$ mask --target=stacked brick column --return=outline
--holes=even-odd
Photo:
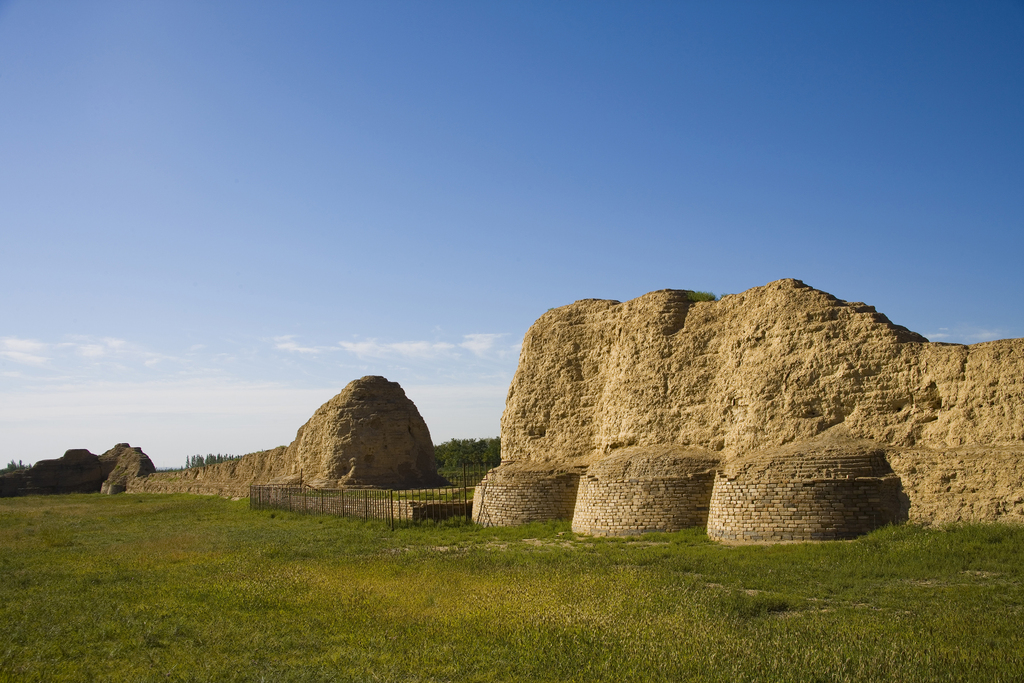
[[[513,469],[507,465],[490,471],[475,489],[473,511],[474,521],[485,526],[511,526],[530,522],[572,518],[580,476],[577,472],[543,472]]]
[[[909,504],[898,476],[891,470],[883,449],[868,441],[841,439],[786,446],[720,462],[717,454],[670,445],[619,449],[591,465],[584,473],[532,470],[528,464],[511,463],[492,470],[477,489],[474,501],[474,520],[485,525],[512,525],[559,518],[571,518],[573,532],[601,536],[625,536],[706,526],[710,539],[753,542],[829,540],[851,538],[889,524],[906,521]]]
[[[713,470],[697,473],[614,480],[608,480],[592,474],[584,475],[581,480],[573,517],[573,532],[599,536],[625,536],[654,531],[676,531],[687,527],[704,526],[707,522],[714,477]]]
[[[826,540],[851,538],[888,524],[905,521],[907,504],[900,481],[880,454],[872,453],[847,458],[825,457],[804,457],[798,460],[749,460],[718,474],[715,479],[708,520],[708,536],[715,540],[751,541]]]

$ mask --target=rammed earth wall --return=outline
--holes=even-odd
[[[1002,340],[966,346],[934,343],[894,323],[867,304],[844,301],[795,280],[782,280],[713,301],[692,301],[689,291],[662,289],[625,302],[587,299],[545,312],[524,336],[519,364],[508,393],[501,424],[502,466],[555,471],[585,471],[589,474],[615,452],[629,448],[650,449],[670,444],[716,454],[724,462],[795,444],[800,446],[840,428],[851,438],[867,440],[886,452],[911,499],[910,520],[923,524],[1003,520],[1024,523],[1024,339]],[[774,482],[820,478],[789,473]]]

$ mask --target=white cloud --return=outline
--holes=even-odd
[[[50,358],[41,354],[47,350],[47,345],[37,341],[12,337],[0,338],[0,357],[7,359],[20,364],[36,366],[42,366],[47,364]]]
[[[110,349],[114,351],[127,351],[129,348],[129,343],[125,340],[114,338],[105,338],[101,341]]]
[[[5,350],[24,352],[39,352],[43,351],[47,348],[47,344],[33,340],[23,339],[11,337],[0,338],[0,343]]]
[[[963,325],[953,328],[942,327],[936,332],[925,335],[929,340],[967,344],[971,344],[1007,338],[1008,334],[1004,329],[984,328],[967,325]]]
[[[381,343],[373,339],[359,342],[338,342],[341,348],[362,358],[378,358],[382,359],[399,357],[400,358],[429,359],[450,355],[456,347],[452,344],[444,342],[413,341],[407,342]]]
[[[324,403],[338,392],[341,386],[304,389],[273,382],[246,382],[224,377],[142,382],[80,382],[0,393],[0,427],[8,450],[19,453],[26,462],[58,457],[68,448],[88,448],[97,454],[122,441],[142,447],[158,466],[180,465],[186,455],[211,452],[244,453],[289,443],[300,426]],[[426,421],[434,441],[497,435],[507,387],[507,383],[446,385],[402,383]]]
[[[499,340],[506,335],[502,333],[475,333],[462,336],[464,341],[457,344],[445,342],[415,341],[393,342],[381,342],[375,339],[353,342],[338,342],[339,347],[362,358],[383,359],[416,359],[420,360],[441,359],[456,359],[463,357],[459,350],[468,351],[478,357],[493,357],[504,358],[511,351],[515,351],[517,347],[506,348],[498,344]]]
[[[105,355],[107,350],[104,346],[96,344],[87,344],[78,346],[78,352],[83,356],[89,358],[96,358]]]
[[[297,353],[314,355],[322,352],[332,350],[328,347],[311,347],[301,346],[294,341],[295,335],[285,335],[272,338],[276,349]]]
[[[53,346],[58,349],[67,349],[84,358],[95,360],[116,357],[123,359],[133,359],[141,360],[145,366],[152,367],[163,360],[175,360],[173,357],[153,352],[123,339],[108,337],[99,339],[83,336],[72,336],[73,341],[60,343]]]
[[[16,351],[6,350],[8,351],[0,351],[0,356],[18,363],[26,365],[41,366],[46,365],[50,358],[42,356]]]
[[[423,358],[430,358],[448,354],[451,350],[455,348],[453,344],[442,342],[432,342],[419,341],[417,342],[399,342],[389,345],[394,352],[404,357]]]
[[[183,351],[180,358],[161,354],[124,339],[76,336],[49,343],[15,337],[0,338],[0,360],[11,361],[0,373],[0,429],[8,449],[21,453],[26,461],[57,457],[68,448],[85,447],[99,453],[122,441],[142,446],[159,466],[180,464],[186,455],[204,452],[243,453],[288,442],[316,408],[360,374],[381,374],[402,383],[427,421],[436,442],[455,437],[494,436],[497,432],[511,367],[503,334],[468,334],[458,341],[414,341],[387,342],[369,338],[324,347],[300,343],[302,338],[291,335],[262,339],[263,348],[276,349],[277,360],[243,347],[235,354],[217,353],[200,345]],[[349,352],[333,356],[356,366],[322,365],[316,356]],[[284,366],[277,362],[285,353],[291,357]],[[261,381],[272,372],[277,382]],[[309,389],[327,383],[331,388]]]
[[[465,341],[458,345],[468,350],[480,357],[493,349],[496,343],[505,334],[496,334],[490,333],[472,334],[464,335]]]
[[[36,368],[35,379],[43,379],[46,373],[58,372],[62,375],[93,375],[101,369],[123,372],[134,366],[151,368],[164,361],[177,361],[174,357],[154,352],[125,340],[111,337],[97,338],[86,336],[71,336],[68,341],[49,343],[11,337],[0,339],[0,358]]]

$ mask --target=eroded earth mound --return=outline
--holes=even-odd
[[[98,457],[106,474],[100,490],[104,493],[113,494],[125,492],[128,481],[138,478],[143,478],[155,473],[156,469],[150,458],[138,447],[132,447],[127,443],[121,443]]]
[[[31,468],[0,475],[0,497],[39,494],[80,493],[104,492],[115,493],[123,491],[128,480],[137,477],[144,477],[156,470],[152,462],[140,448],[122,442],[98,457],[86,449],[70,449],[61,458],[37,461]]]
[[[437,473],[433,446],[427,426],[414,405],[399,384],[378,376],[367,376],[349,383],[343,391],[319,408],[305,425],[300,428],[286,455],[290,465],[289,477],[302,477],[303,482],[315,486],[370,486],[400,488],[443,484]]]
[[[546,312],[527,332],[501,423],[502,461],[490,482],[502,480],[501,471],[545,471],[547,476],[579,476],[624,448],[669,446],[699,449],[718,455],[723,465],[749,454],[812,441],[829,431],[837,438],[872,442],[899,478],[909,501],[909,519],[923,523],[1024,518],[1024,339],[1003,340],[970,345],[935,343],[892,322],[869,305],[844,301],[789,278],[714,301],[692,302],[688,291],[661,290],[627,301],[585,300]],[[522,518],[509,503],[516,491],[490,487],[505,511],[495,516],[485,499],[477,511],[478,518]],[[796,449],[791,458],[815,458],[813,448]],[[515,475],[515,486],[526,486],[523,474]],[[553,512],[532,515],[534,520],[554,516]]]
[[[288,446],[246,455],[239,460],[171,473],[163,473],[130,483],[129,491],[206,493],[227,496],[247,496],[249,485],[268,483],[320,487],[364,487],[409,488],[441,485],[445,482],[437,475],[433,447],[428,428],[414,405],[399,384],[378,376],[368,376],[351,382],[337,395],[319,408],[299,430],[294,441]]]

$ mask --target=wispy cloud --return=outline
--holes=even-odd
[[[71,336],[68,341],[50,343],[14,337],[0,338],[0,358],[23,365],[52,370],[59,368],[66,369],[73,366],[84,367],[106,364],[121,367],[126,363],[138,363],[151,368],[164,361],[175,360],[173,357],[151,351],[122,339],[110,337],[98,338],[83,336]]]
[[[483,333],[469,334],[464,336],[465,341],[458,345],[468,350],[478,356],[482,356],[493,350],[498,340],[505,336],[504,334]]]
[[[924,335],[931,341],[937,341],[970,344],[1007,338],[1009,336],[1006,330],[995,328],[984,328],[967,325],[963,325],[951,328],[943,327],[936,332]]]
[[[97,339],[86,337],[73,337],[74,341],[56,344],[54,348],[66,349],[86,358],[101,358],[110,356],[134,353],[145,356],[159,356],[159,354],[151,354],[130,344],[126,340],[109,337]]]
[[[362,358],[390,359],[397,358],[422,359],[431,359],[451,355],[456,346],[446,342],[411,341],[405,342],[381,343],[374,339],[357,342],[338,342],[339,347]]]
[[[361,374],[382,374],[402,384],[421,410],[435,439],[495,435],[514,363],[508,355],[516,350],[503,334],[475,333],[448,339],[388,341],[377,338],[358,338],[323,346],[294,334],[232,342],[228,352],[202,344],[184,345],[177,355],[166,355],[130,340],[112,337],[70,336],[54,340],[37,340],[13,336],[0,338],[0,427],[9,447],[30,458],[56,457],[70,446],[104,450],[123,440],[144,447],[151,456],[177,463],[185,454],[200,452],[240,452],[287,443],[316,407]]]
[[[187,454],[214,452],[244,453],[289,443],[298,429],[320,405],[339,392],[344,385],[301,388],[278,382],[250,382],[222,376],[176,380],[72,382],[0,393],[0,430],[5,436],[5,447],[28,462],[60,456],[67,448],[87,448],[98,453],[122,441],[142,447],[158,466],[179,465]],[[508,383],[422,384],[403,382],[403,386],[426,420],[435,443],[455,437],[496,436]]]
[[[105,346],[94,344],[81,345],[78,350],[81,355],[88,358],[97,358],[105,355],[106,351]]]
[[[0,338],[0,357],[20,364],[34,366],[45,366],[50,358],[41,354],[46,351],[47,345],[38,341],[13,337]]]
[[[122,441],[143,447],[158,466],[179,465],[187,454],[214,452],[242,453],[289,443],[298,428],[315,409],[339,390],[333,387],[304,389],[273,382],[245,382],[223,376],[182,380],[163,379],[152,381],[83,381],[0,392],[0,430],[5,436],[5,447],[24,456],[26,462],[58,457],[68,448],[88,448],[97,454]]]
[[[123,361],[141,361],[144,366],[151,368],[165,361],[176,361],[175,357],[155,352],[141,346],[120,338],[108,337],[97,339],[89,337],[72,337],[73,341],[60,346],[72,348],[79,356],[98,360],[103,359]]]
[[[457,344],[441,341],[421,341],[383,342],[373,339],[354,342],[339,341],[338,347],[361,358],[371,359],[408,359],[412,360],[457,359],[463,356],[462,351],[467,351],[480,358],[494,357],[503,358],[511,351],[516,351],[514,347],[503,347],[498,342],[507,335],[503,333],[476,333],[463,335],[463,341]]]
[[[335,350],[330,347],[325,347],[303,346],[295,341],[295,335],[285,335],[272,338],[276,349],[301,354],[315,355],[327,351]]]

